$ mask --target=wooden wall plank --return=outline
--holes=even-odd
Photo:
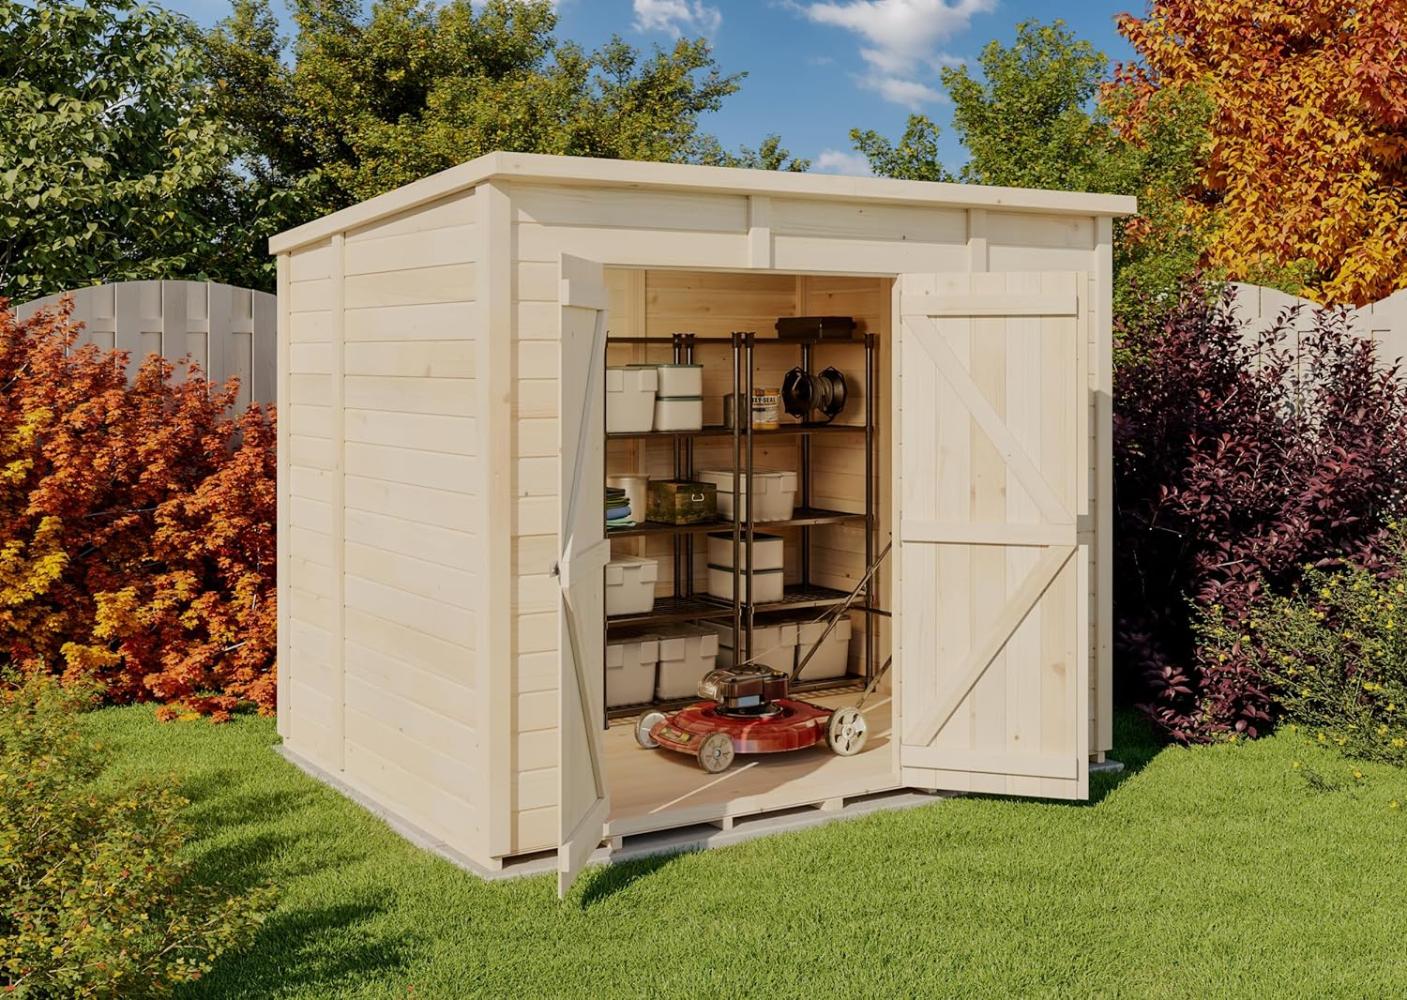
[[[474,676],[470,668],[474,655],[471,635],[469,644],[446,640],[384,616],[384,608],[372,611],[350,606],[347,610],[346,631],[349,645],[360,645],[393,662],[402,662],[413,668],[472,691]],[[483,726],[474,716],[466,714],[463,719],[466,724]]]
[[[381,240],[411,234],[431,233],[441,228],[467,228],[477,225],[479,208],[471,188],[451,193],[444,197],[346,230],[348,244],[374,240]]]
[[[477,304],[470,299],[465,301],[417,303],[395,306],[369,306],[349,312],[346,318],[346,336],[349,342],[462,341],[475,329]],[[468,289],[464,294],[476,294],[476,289]]]
[[[483,695],[484,734],[480,744],[482,757],[478,794],[486,816],[482,849],[489,857],[500,857],[512,851],[512,733],[507,721],[512,719],[512,664],[514,655],[510,597],[504,585],[511,573],[512,483],[513,398],[514,282],[516,265],[513,238],[514,195],[500,185],[487,184],[478,189],[478,284],[473,292],[479,308],[476,317],[479,351],[477,369],[486,386],[476,411],[480,436],[477,452],[484,460],[485,479],[476,532],[483,542],[483,577],[479,593],[483,627],[475,686]]]
[[[347,479],[345,501],[349,510],[358,510],[390,516],[404,516],[411,510],[419,523],[441,528],[458,530],[470,522],[463,514],[471,502],[466,494],[407,483],[349,475]]]
[[[513,187],[513,222],[575,229],[596,228],[614,232],[616,240],[629,240],[642,229],[699,234],[722,233],[746,233],[749,227],[748,200],[746,196],[590,188],[569,188],[515,183]]]
[[[475,250],[479,241],[473,223],[409,233],[384,235],[377,237],[367,236],[347,243],[346,274],[353,275],[402,271],[473,263]]]
[[[282,739],[289,740],[294,709],[290,699],[289,677],[293,668],[289,655],[288,639],[290,618],[287,606],[287,583],[291,566],[291,544],[289,508],[293,487],[289,458],[289,425],[285,409],[291,407],[288,349],[291,343],[290,294],[290,254],[280,254],[276,261],[277,300],[278,306],[276,402],[281,412],[276,431],[277,460],[276,464],[277,502],[276,516],[277,616],[277,673],[276,688],[277,732]]]
[[[416,305],[459,302],[473,299],[476,282],[476,264],[456,264],[405,271],[350,275],[346,280],[346,308],[383,307],[394,305]]]
[[[333,734],[338,743],[337,752],[333,762],[337,770],[345,770],[346,727],[345,722],[345,646],[344,637],[346,594],[345,490],[346,468],[346,452],[344,438],[344,422],[340,416],[345,410],[344,352],[345,280],[343,271],[345,260],[345,236],[336,233],[331,240],[331,310],[333,317],[333,331],[331,369],[332,392],[331,407],[339,416],[334,423],[332,440],[334,497],[332,505],[330,532],[334,548],[333,572],[337,585],[335,597],[336,615],[332,636],[334,655],[334,685],[332,697],[334,713]]]
[[[482,494],[482,465],[476,457],[418,450],[404,446],[394,446],[346,443],[344,447],[344,466],[348,474],[370,479],[383,479],[395,482],[409,482],[423,487],[474,496]]]

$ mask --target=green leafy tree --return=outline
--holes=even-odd
[[[852,140],[878,175],[921,180],[959,180],[976,184],[1132,194],[1140,199],[1140,215],[1120,222],[1115,233],[1116,311],[1127,318],[1160,302],[1174,303],[1181,279],[1199,267],[1217,219],[1215,211],[1190,211],[1183,194],[1201,173],[1206,154],[1211,103],[1193,89],[1162,96],[1134,131],[1119,131],[1112,123],[1131,92],[1121,81],[1108,79],[1108,59],[1058,21],[1048,25],[1030,21],[1020,24],[1013,44],[989,43],[980,57],[980,77],[964,66],[945,69],[941,76],[954,104],[953,125],[970,158],[954,175],[941,164],[938,126],[925,116],[913,115],[897,144],[872,131],[852,130]]]
[[[1048,25],[1027,21],[1018,26],[1017,40],[1009,47],[989,42],[980,57],[981,79],[975,77],[966,65],[943,69],[941,77],[954,105],[953,124],[970,157],[961,172],[961,179],[970,183],[1002,186],[1086,190],[1105,181],[1111,148],[1108,125],[1089,110],[1108,71],[1108,59],[1058,21]]]
[[[744,146],[735,154],[727,152],[714,140],[706,138],[698,161],[710,165],[749,169],[791,172],[807,172],[813,163],[809,160],[795,157],[783,144],[779,135],[773,134],[766,137],[756,149]]]
[[[101,281],[208,276],[243,284],[249,276],[247,227],[256,213],[231,162],[231,140],[211,106],[197,50],[189,42],[189,27],[181,18],[130,0],[100,0],[82,5],[56,0],[0,0],[0,296],[20,300]]]
[[[699,120],[738,89],[742,75],[724,75],[718,70],[706,41],[681,39],[669,50],[643,53],[616,37],[594,52],[555,37],[556,13],[548,0],[452,0],[438,7],[421,0],[379,0],[366,15],[359,0],[293,0],[295,31],[291,43],[281,37],[267,0],[236,0],[233,13],[204,39],[220,111],[239,128],[253,154],[246,170],[271,192],[302,185],[286,203],[285,225],[353,203],[488,152],[503,150],[662,161],[707,162],[781,169],[804,168],[771,136],[757,149],[730,154],[700,128]]]
[[[880,176],[900,179],[939,182],[950,182],[956,179],[942,164],[939,149],[940,130],[932,120],[922,115],[911,115],[903,136],[896,142],[892,142],[874,130],[853,129],[849,135],[857,150],[867,158],[874,173]]]

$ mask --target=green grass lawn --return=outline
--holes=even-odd
[[[589,871],[564,905],[548,876],[489,885],[403,842],[377,820],[276,757],[271,722],[157,724],[146,707],[94,713],[89,725],[119,751],[113,777],[153,771],[181,775],[199,836],[192,847],[202,876],[238,884],[269,880],[283,888],[282,900],[249,953],[226,958],[189,996],[276,997],[649,996],[1138,996],[1386,997],[1407,995],[1407,771],[1353,764],[1286,734],[1252,744],[1158,751],[1135,724],[1121,719],[1119,750],[1131,773],[1096,780],[1092,806],[970,797],[761,840],[726,849]]]

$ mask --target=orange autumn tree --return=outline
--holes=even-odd
[[[194,368],[185,382],[174,383],[172,365],[155,355],[128,382],[126,355],[76,345],[67,311],[45,311],[19,322],[0,298],[0,636],[0,655],[16,668],[97,677],[112,703],[159,700],[175,711],[200,711],[222,718],[243,703],[274,711],[275,603],[275,480],[273,415],[256,406],[233,418],[236,385],[212,386]]]
[[[1122,79],[1135,93],[1123,112],[1124,125],[1136,128],[1156,92],[1200,90],[1214,103],[1205,176],[1188,201],[1214,221],[1209,257],[1233,278],[1255,280],[1268,273],[1297,273],[1311,296],[1330,303],[1368,304],[1407,285],[1407,0],[1152,0],[1147,18],[1122,17],[1119,27],[1145,62],[1123,70]]]

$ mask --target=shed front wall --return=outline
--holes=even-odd
[[[549,574],[559,551],[556,447],[560,316],[557,285],[561,254],[568,253],[618,268],[703,270],[890,277],[905,273],[1061,270],[1091,274],[1089,336],[1094,359],[1089,389],[1094,455],[1109,452],[1109,304],[1112,278],[1112,226],[1107,218],[747,196],[496,182],[512,253],[507,323],[512,331],[511,371],[507,375],[509,480],[502,488],[511,505],[513,598],[508,656],[511,667],[511,726],[490,731],[487,760],[494,771],[489,783],[507,788],[510,823],[489,841],[495,858],[556,847],[558,651],[556,645],[557,582]],[[1109,528],[1107,461],[1090,471],[1099,544],[1093,552],[1091,645],[1098,661],[1091,673],[1091,748],[1101,753],[1111,747],[1111,691],[1107,565]],[[648,301],[623,278],[613,281],[611,330],[646,328]]]
[[[280,731],[290,750],[464,856],[486,860],[486,769],[475,765],[481,754],[480,682],[483,480],[480,399],[487,324],[480,293],[482,229],[476,192],[466,191],[284,254],[279,258],[280,348]]]

